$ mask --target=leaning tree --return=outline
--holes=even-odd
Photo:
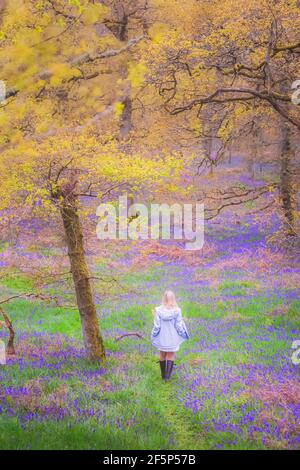
[[[14,217],[21,221],[32,216],[52,218],[60,217],[71,269],[87,356],[97,360],[105,358],[105,350],[97,316],[91,282],[91,277],[85,254],[81,212],[92,210],[85,202],[90,198],[97,198],[99,203],[109,196],[115,197],[128,186],[136,191],[165,184],[170,176],[174,179],[182,166],[178,155],[145,152],[143,148],[129,150],[120,145],[120,138],[134,136],[131,121],[131,83],[135,90],[143,81],[143,69],[140,65],[141,57],[147,50],[143,14],[146,10],[147,2],[142,2],[132,9],[124,2],[124,16],[119,18],[120,10],[114,4],[123,2],[90,2],[86,0],[67,2],[52,0],[44,2],[26,1],[15,10],[15,2],[9,0],[2,5],[0,54],[1,78],[6,83],[6,100],[0,104],[1,136],[0,134],[2,188],[0,202],[2,221],[6,222]],[[132,22],[127,33],[119,31],[120,23],[126,24]]]

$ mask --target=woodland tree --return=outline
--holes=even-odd
[[[130,53],[146,39],[139,22],[133,26],[130,32],[126,29],[129,17],[136,15],[139,9],[125,10],[130,6],[117,2],[102,3],[74,0],[66,2],[52,0],[44,2],[11,0],[6,2],[1,11],[1,44],[0,57],[3,79],[7,86],[6,100],[0,108],[1,132],[1,161],[2,183],[1,208],[3,215],[3,221],[13,213],[17,216],[20,206],[29,208],[30,215],[49,216],[59,213],[62,221],[87,354],[91,359],[101,359],[105,357],[103,340],[100,332],[93,295],[90,275],[85,255],[80,213],[89,209],[81,203],[88,198],[96,197],[100,202],[110,195],[115,195],[130,184],[136,188],[159,185],[171,175],[176,178],[181,166],[179,159],[172,155],[152,155],[151,159],[141,152],[128,152],[120,148],[118,136],[126,134],[131,130],[131,93],[129,83],[134,81],[136,87],[135,62],[130,62]],[[127,13],[120,17],[123,8]]]
[[[174,42],[170,31],[173,17],[169,20],[164,44],[168,44],[169,49],[165,62],[164,74],[160,74],[160,90],[167,111],[174,117],[184,113],[192,123],[198,118],[200,133],[205,136],[208,127],[212,128],[210,134],[222,140],[224,145],[236,136],[238,130],[255,121],[255,131],[250,133],[253,142],[258,125],[267,126],[276,121],[275,117],[279,116],[281,123],[277,133],[283,132],[285,141],[280,158],[285,176],[280,176],[283,209],[290,232],[295,234],[295,204],[293,204],[295,188],[292,175],[294,171],[292,163],[293,157],[286,154],[291,151],[291,143],[287,143],[294,128],[299,137],[300,123],[300,115],[299,106],[291,104],[292,86],[299,77],[299,64],[300,44],[299,40],[300,10],[299,2],[295,1],[288,2],[275,0],[271,2],[263,2],[259,0],[243,1],[208,2],[204,1],[189,3],[191,11],[199,11],[194,28],[188,29]],[[207,154],[203,161],[211,167],[214,163]]]

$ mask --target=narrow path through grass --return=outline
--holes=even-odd
[[[173,375],[170,381],[164,382],[161,378],[159,364],[154,361],[158,360],[152,356],[145,355],[140,365],[143,376],[142,380],[152,400],[156,403],[156,408],[158,408],[161,415],[170,426],[170,438],[172,435],[172,447],[178,449],[192,449],[199,448],[203,449],[205,446],[203,437],[199,433],[195,433],[189,410],[185,409],[176,396],[174,385],[174,381],[177,374],[179,373],[175,364]]]

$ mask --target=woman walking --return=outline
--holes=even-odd
[[[160,362],[161,375],[164,380],[169,380],[172,373],[175,356],[175,352],[179,350],[180,343],[189,338],[189,335],[186,326],[182,317],[181,310],[178,305],[174,293],[171,291],[166,291],[162,298],[162,304],[158,307],[155,308],[154,325],[151,334],[151,339],[152,345],[158,349],[160,353]]]

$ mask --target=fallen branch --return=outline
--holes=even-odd
[[[128,332],[130,333],[125,333],[115,338],[115,341],[118,341],[125,337],[132,336],[136,336],[142,339],[144,339],[144,337],[141,333],[137,332]]]

